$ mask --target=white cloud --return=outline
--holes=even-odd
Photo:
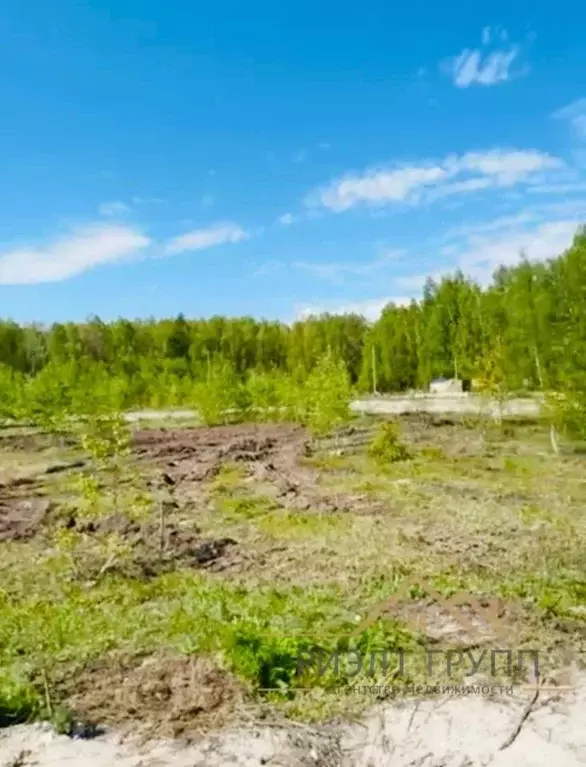
[[[319,197],[320,205],[335,211],[344,211],[360,203],[377,203],[395,201],[403,201],[414,191],[427,185],[433,185],[446,176],[446,171],[439,167],[408,167],[387,171],[371,171],[362,176],[350,176],[335,182],[328,188],[322,191]]]
[[[508,81],[511,77],[510,72],[511,65],[519,53],[519,49],[515,46],[509,51],[496,51],[490,54],[483,59],[480,51],[466,49],[457,57],[453,61],[453,68],[452,72],[454,85],[460,88],[466,88],[475,83],[482,85],[489,86]]]
[[[432,189],[431,199],[450,194],[471,192],[490,187],[504,187],[522,183],[532,183],[544,181],[538,173],[560,167],[564,164],[558,159],[537,150],[494,150],[485,152],[473,152],[460,156],[449,156],[441,162],[422,162],[421,164],[388,169],[369,169],[361,175],[350,175],[334,181],[328,187],[313,192],[305,202],[310,206],[321,206],[336,212],[345,211],[359,204],[381,205],[390,203],[419,202]]]
[[[361,277],[367,277],[388,267],[404,256],[404,251],[394,251],[392,250],[382,254],[380,257],[371,261],[346,263],[340,262],[321,263],[303,262],[299,261],[293,262],[292,266],[310,273],[317,277],[335,282],[342,282],[344,276]]]
[[[45,247],[16,249],[0,254],[0,285],[19,285],[62,281],[102,264],[118,262],[150,245],[150,240],[140,232],[129,227],[113,225],[94,225],[79,230]]]
[[[560,256],[571,244],[574,236],[583,221],[579,215],[572,217],[544,220],[543,215],[548,212],[544,206],[540,214],[538,209],[485,222],[479,222],[448,230],[441,240],[455,240],[454,244],[438,251],[449,257],[444,266],[432,272],[396,278],[395,283],[403,288],[421,291],[426,280],[430,276],[437,281],[444,275],[461,270],[465,276],[470,277],[483,285],[489,284],[498,266],[512,266],[518,263],[523,253],[531,260],[541,261]],[[553,208],[549,213],[557,212]]]
[[[550,195],[555,194],[570,194],[576,192],[586,192],[586,182],[575,182],[573,183],[539,184],[531,187],[528,191],[538,194],[546,194]]]
[[[577,137],[582,140],[586,140],[586,98],[581,98],[558,110],[552,115],[554,119],[559,119],[568,121]]]
[[[100,215],[108,217],[113,217],[121,215],[125,213],[130,212],[130,207],[124,203],[120,201],[111,201],[109,202],[105,202],[100,205],[98,210]]]
[[[466,224],[451,228],[443,235],[442,240],[448,240],[456,238],[460,239],[475,235],[488,233],[496,231],[518,227],[521,225],[535,221],[535,214],[527,211],[509,216],[504,216],[488,221]]]
[[[577,230],[581,223],[579,219],[571,219],[545,222],[526,230],[511,231],[491,237],[481,236],[470,237],[468,249],[459,257],[458,265],[464,273],[484,284],[489,282],[495,270],[501,265],[510,266],[518,263],[522,253],[532,260],[542,261],[558,256],[569,247]]]
[[[508,81],[512,77],[511,70],[512,65],[521,51],[518,46],[514,45],[506,49],[498,49],[486,54],[479,49],[466,48],[457,56],[448,59],[442,62],[441,68],[448,72],[452,78],[454,85],[459,88],[466,88],[474,84],[489,86]],[[486,27],[482,31],[482,45],[487,46],[495,39],[503,43],[508,40],[508,34],[505,29]]]
[[[277,219],[277,222],[283,225],[290,225],[295,221],[294,216],[290,213],[286,213],[282,215]]]
[[[227,243],[235,243],[249,238],[249,234],[242,229],[238,224],[229,223],[219,223],[209,227],[189,232],[174,238],[168,243],[165,250],[167,254],[176,254],[187,251],[196,251]]]
[[[472,152],[464,155],[460,161],[455,163],[456,168],[478,173],[495,178],[499,186],[508,186],[522,180],[531,174],[540,171],[560,167],[561,161],[546,154],[536,151],[514,151],[494,150],[490,152],[477,153]]]
[[[297,308],[295,314],[296,319],[305,319],[310,316],[320,315],[324,313],[337,314],[357,314],[362,316],[369,321],[376,321],[380,316],[383,310],[388,304],[393,303],[398,306],[408,306],[412,299],[404,296],[396,297],[392,297],[377,298],[364,300],[341,304],[333,302],[301,308]]]
[[[427,202],[432,202],[438,199],[465,193],[479,191],[494,186],[494,179],[489,177],[478,177],[456,182],[452,182],[439,187],[430,191],[427,197]]]

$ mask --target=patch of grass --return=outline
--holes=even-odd
[[[210,490],[214,495],[219,496],[232,493],[241,486],[246,474],[242,466],[235,463],[227,463],[220,468],[218,473],[210,483]]]
[[[312,456],[304,458],[300,463],[325,471],[342,471],[347,469],[351,464],[348,456],[334,452],[330,452],[328,453],[322,453]]]
[[[440,447],[430,446],[425,446],[420,451],[420,456],[425,459],[429,461],[442,461],[446,459],[445,451]]]
[[[284,509],[275,509],[258,521],[259,529],[267,534],[279,539],[330,538],[330,536],[342,534],[352,526],[352,520],[339,515],[288,511]]]
[[[229,521],[238,522],[244,520],[253,520],[266,515],[275,509],[275,503],[270,497],[251,495],[237,496],[222,499],[217,502],[220,511]]]
[[[0,728],[16,724],[25,723],[43,715],[43,702],[37,690],[24,678],[9,669],[0,669]]]
[[[559,572],[548,575],[527,574],[523,576],[506,580],[500,588],[500,593],[504,596],[522,599],[525,603],[538,609],[541,613],[541,618],[556,617],[570,617],[583,620],[586,631],[586,616],[582,611],[586,602],[586,583],[580,573]]]

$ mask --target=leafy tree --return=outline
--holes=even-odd
[[[351,389],[349,377],[345,364],[328,351],[318,361],[315,367],[308,376],[303,392],[305,399],[305,420],[314,436],[322,437],[327,435],[350,419],[351,415],[350,409]]]
[[[256,320],[250,317],[190,319],[181,314],[173,319],[106,322],[95,316],[82,323],[56,323],[50,327],[22,326],[10,320],[0,321],[0,376],[5,414],[16,410],[40,418],[42,413],[154,407],[187,406],[196,398],[209,400],[209,414],[229,400],[237,411],[246,412],[246,398],[278,398],[296,419],[305,408],[299,391],[328,352],[344,366],[351,385],[362,391],[372,391],[374,379],[380,393],[428,386],[435,376],[473,378],[495,352],[490,346],[498,336],[504,349],[503,367],[507,390],[581,391],[579,377],[586,368],[586,233],[579,230],[571,247],[557,258],[540,264],[522,257],[518,265],[498,268],[489,286],[483,289],[461,273],[426,282],[422,299],[407,306],[388,305],[377,321],[371,324],[357,314],[312,316],[291,324]],[[220,392],[221,364],[230,367],[228,395]],[[208,381],[216,393],[204,394]],[[275,376],[271,384],[261,376]]]

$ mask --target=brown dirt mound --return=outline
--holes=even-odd
[[[32,498],[28,499],[7,497],[0,500],[0,541],[27,540],[35,535],[44,522],[51,507],[50,501],[42,498]]]
[[[304,430],[299,426],[287,424],[242,425],[206,428],[190,428],[179,430],[154,429],[139,431],[134,436],[134,451],[140,459],[153,461],[165,467],[167,476],[171,481],[166,484],[193,484],[213,478],[224,464],[229,462],[250,463],[270,462],[278,456],[282,459],[287,453],[289,465],[294,463],[307,438]]]
[[[136,734],[137,729],[150,737],[193,737],[207,730],[219,728],[234,712],[237,705],[244,697],[244,688],[226,671],[220,668],[209,658],[200,656],[191,657],[162,654],[130,659],[105,658],[90,664],[79,673],[58,685],[59,696],[80,719],[100,725],[115,725],[118,730],[121,725]]]
[[[120,514],[116,514],[97,521],[79,521],[72,517],[67,520],[66,526],[90,535],[118,534],[123,541],[130,543],[132,554],[128,557],[122,557],[108,568],[109,571],[115,571],[127,576],[142,578],[155,577],[162,573],[182,567],[199,569],[220,570],[226,569],[232,561],[234,548],[238,543],[232,538],[208,539],[201,536],[198,527],[180,527],[171,521],[165,525],[163,550],[161,552],[161,528],[157,522],[150,521],[142,525]]]

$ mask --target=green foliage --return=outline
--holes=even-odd
[[[41,699],[34,687],[24,679],[18,678],[0,668],[0,728],[29,721],[38,716],[42,710]]]
[[[582,441],[586,440],[586,390],[570,387],[560,393],[549,394],[546,400],[546,411],[551,423],[569,438]]]
[[[348,421],[351,416],[350,410],[351,390],[349,376],[343,361],[334,357],[329,351],[320,358],[308,377],[302,391],[303,395],[305,412],[303,417],[315,437],[324,437]]]
[[[368,448],[368,456],[380,466],[383,467],[389,464],[410,459],[413,456],[408,448],[400,439],[400,431],[398,426],[395,422],[387,421],[380,425],[375,435]]]
[[[114,412],[107,415],[100,414],[89,418],[83,423],[81,441],[83,449],[87,451],[100,466],[107,468],[113,460],[130,454],[130,431],[128,423],[122,414]]]
[[[233,366],[222,360],[209,367],[207,381],[197,383],[193,389],[193,402],[195,407],[205,424],[211,426],[240,420],[249,412],[251,404],[250,395],[243,382],[237,375]]]
[[[252,681],[260,689],[281,689],[284,693],[295,684],[300,655],[310,648],[310,640],[287,636],[276,636],[258,626],[242,626],[235,632],[230,652],[233,668],[241,676]]]
[[[503,421],[503,408],[508,395],[507,356],[506,348],[502,336],[498,335],[485,343],[482,354],[477,363],[476,372],[477,376],[476,383],[476,389],[479,393],[484,394],[492,401],[496,402],[497,409],[495,419],[501,426]]]
[[[493,385],[498,367],[499,391],[565,390],[574,376],[586,368],[586,234],[581,229],[568,252],[547,263],[533,263],[523,258],[518,265],[498,269],[490,286],[484,290],[460,273],[426,282],[422,300],[403,307],[390,303],[374,325],[354,314],[339,316],[324,314],[288,325],[249,318],[189,320],[182,316],[165,320],[103,322],[95,317],[84,323],[55,324],[50,328],[22,327],[11,321],[0,322],[0,419],[27,418],[53,429],[65,414],[86,414],[99,411],[188,406],[199,400],[207,423],[222,423],[227,405],[241,415],[256,402],[255,418],[267,418],[280,407],[298,421],[307,413],[300,390],[327,354],[344,365],[351,385],[365,391],[386,392],[426,387],[435,376],[471,378],[488,373]]]

